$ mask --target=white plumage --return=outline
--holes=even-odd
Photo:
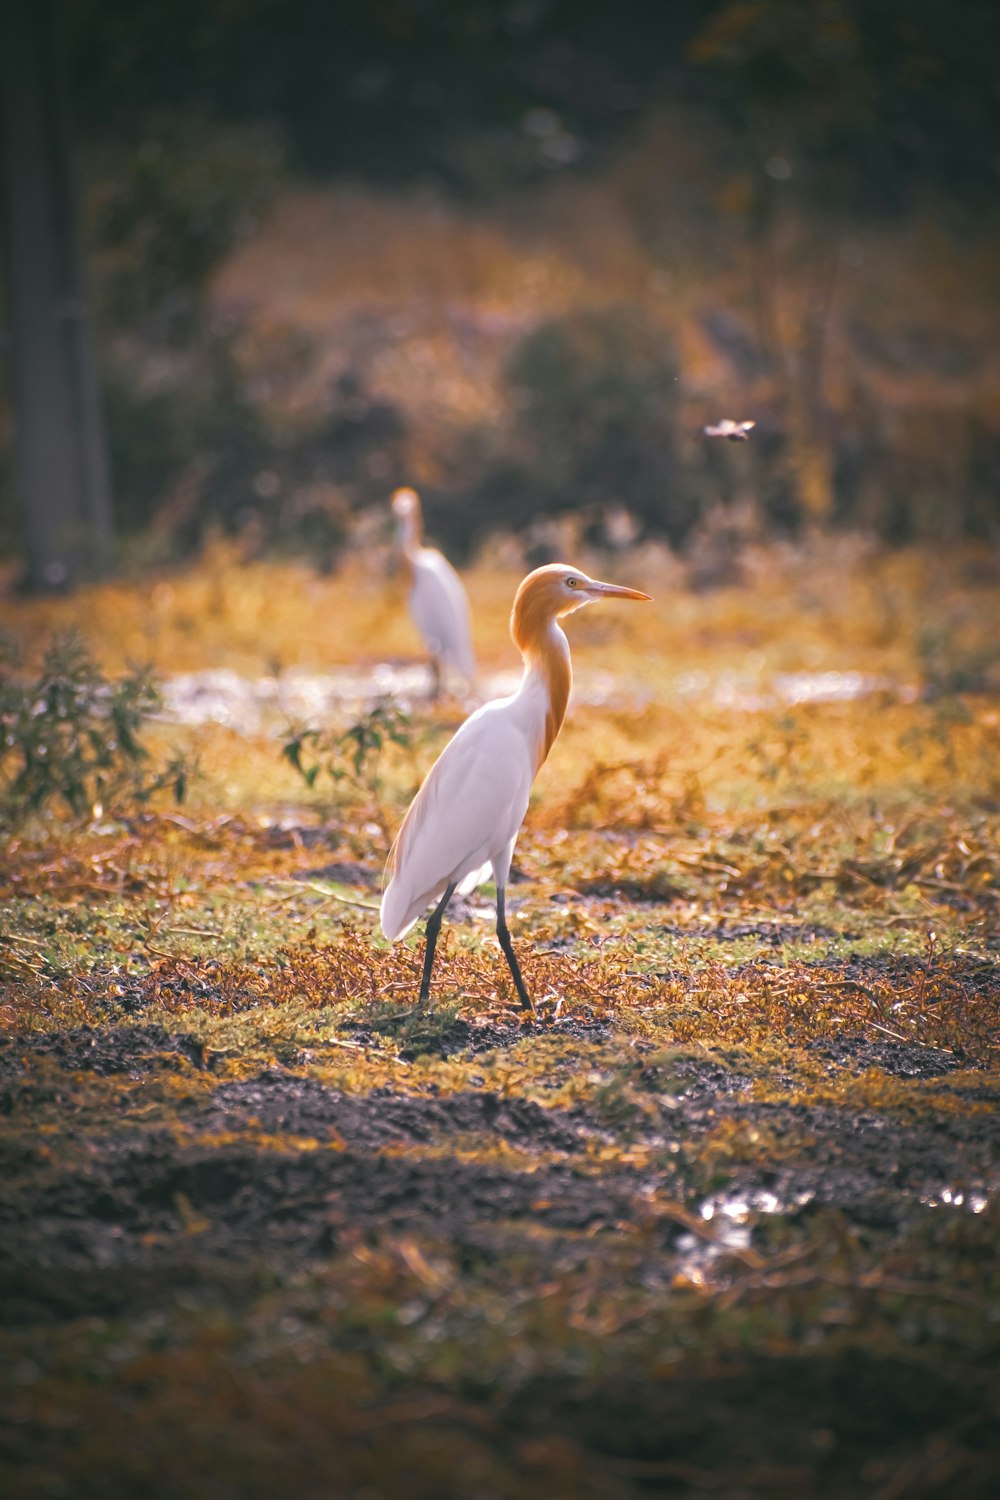
[[[381,909],[382,929],[391,942],[403,936],[432,902],[438,903],[429,921],[420,999],[427,999],[437,936],[445,908],[456,890],[467,893],[493,874],[497,889],[497,932],[523,1005],[533,1008],[510,942],[505,916],[505,893],[516,837],[528,806],[531,785],[558,732],[567,706],[571,684],[569,643],[557,620],[599,597],[648,598],[638,591],[596,581],[564,564],[535,569],[520,585],[511,618],[511,635],[524,660],[524,674],[516,693],[481,706],[462,725],[432,767],[407,812],[387,862]]]
[[[444,667],[450,668],[469,681],[475,676],[476,666],[472,647],[470,613],[465,589],[457,572],[437,549],[423,545],[421,535],[422,526],[419,499],[415,491],[409,488],[396,490],[391,505],[400,525],[400,537],[410,573],[409,610],[433,664],[436,690]]]
[[[537,759],[536,748],[542,743],[547,703],[544,681],[529,668],[516,694],[484,705],[467,719],[448,743],[419,790],[407,816],[405,838],[398,844],[394,867],[382,898],[381,921],[385,936],[392,941],[404,936],[430,904],[437,901],[450,883],[465,895],[493,874],[498,886],[506,883],[517,833],[526,812]]]

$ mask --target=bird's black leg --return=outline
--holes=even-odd
[[[519,965],[513,948],[505,917],[505,888],[498,884],[497,889],[497,919],[496,932],[510,969],[522,1006],[534,1013],[535,1007],[526,989]]]
[[[431,975],[437,939],[445,910],[456,888],[456,883],[451,883],[446,889],[440,901],[427,921],[425,932],[425,953],[418,1004],[423,1004],[429,997]]]

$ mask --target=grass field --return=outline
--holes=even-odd
[[[7,829],[0,884],[1,1480],[18,1497],[389,1497],[866,1496],[876,1500],[993,1495],[998,1477],[1000,976],[1000,574],[990,553],[881,553],[847,537],[747,554],[739,586],[695,594],[665,552],[575,561],[654,595],[652,605],[594,608],[568,622],[578,679],[567,725],[537,783],[509,888],[512,931],[540,1019],[524,1022],[493,935],[489,889],[456,906],[442,937],[431,1005],[416,1009],[420,938],[389,949],[376,929],[381,864],[408,797],[465,705],[412,697],[400,746],[310,790],[282,754],[281,684],[366,679],[376,664],[417,658],[397,579],[360,558],[328,579],[295,565],[242,564],[220,546],[195,570],[38,603],[0,601],[0,628],[19,641],[28,671],[53,633],[75,623],[108,672],[148,659],[160,674],[229,672],[228,686],[272,684],[253,716],[156,721],[146,737],[156,756],[178,747],[201,763],[185,805],[103,810],[75,824],[57,812]],[[517,573],[485,557],[468,574],[484,681],[516,667],[505,624]],[[326,725],[343,733],[371,707],[346,691]]]

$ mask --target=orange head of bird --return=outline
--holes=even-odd
[[[394,491],[391,498],[391,504],[393,512],[400,520],[419,515],[420,505],[418,493],[412,487],[401,487]]]
[[[607,598],[619,598],[646,601],[651,597],[635,589],[592,579],[580,570],[565,564],[549,564],[535,570],[523,580],[516,594],[511,620],[511,632],[516,645],[523,651],[528,648],[544,634],[552,622],[587,604]]]

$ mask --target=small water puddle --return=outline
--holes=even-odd
[[[282,728],[290,722],[319,726],[352,713],[361,715],[381,699],[390,697],[406,709],[430,701],[431,677],[425,663],[379,663],[369,668],[339,668],[322,674],[294,668],[275,676],[248,677],[226,668],[170,675],[162,680],[163,717],[175,723],[197,726],[215,722],[247,735]],[[751,674],[727,673],[715,676],[697,670],[677,677],[672,687],[683,700],[702,699],[731,710],[753,712],[777,706],[845,702],[883,692],[892,692],[901,701],[915,701],[919,690],[874,675],[851,671],[781,673],[768,683]],[[624,681],[610,673],[584,670],[576,674],[574,701],[591,706],[625,705],[640,706],[649,701],[651,691],[640,679]],[[514,670],[483,677],[478,693],[462,702],[467,712],[484,701],[514,692],[521,677]]]
[[[981,1214],[987,1209],[989,1200],[984,1192],[974,1189],[968,1191],[945,1186],[920,1195],[920,1203],[932,1209],[942,1207],[963,1209],[974,1214]]]
[[[751,1189],[730,1195],[712,1195],[700,1205],[699,1216],[706,1226],[705,1235],[690,1231],[683,1232],[675,1242],[679,1257],[678,1274],[695,1285],[705,1285],[711,1281],[719,1262],[752,1248],[752,1232],[755,1222],[762,1216],[791,1214],[814,1201],[815,1193],[812,1189],[803,1189],[788,1196],[781,1196],[770,1189]],[[963,1189],[944,1186],[920,1194],[920,1203],[929,1209],[950,1208],[981,1215],[989,1205],[988,1195],[981,1188]]]
[[[676,678],[675,687],[680,697],[708,699],[717,706],[737,711],[756,712],[777,707],[849,702],[881,693],[889,693],[901,702],[915,702],[920,695],[916,685],[898,683],[887,677],[853,670],[830,670],[810,672],[778,673],[770,682],[748,672],[725,672],[714,677],[707,672],[695,670]]]
[[[391,699],[406,711],[432,701],[430,673],[424,665],[381,663],[367,670],[342,669],[320,674],[292,668],[279,676],[247,677],[227,668],[171,675],[161,680],[162,718],[194,726],[215,722],[248,734],[284,727],[289,722],[319,726],[350,714],[363,714],[381,699]],[[597,707],[616,702],[633,704],[643,696],[640,684],[632,684],[630,692],[623,692],[621,682],[612,673],[580,673],[574,691],[576,701]],[[469,712],[484,701],[514,693],[521,679],[517,671],[505,671],[480,679],[480,691],[460,701],[463,709]]]
[[[792,1213],[810,1203],[815,1195],[811,1189],[804,1189],[784,1199],[770,1189],[751,1189],[730,1196],[718,1194],[705,1199],[699,1208],[699,1216],[710,1231],[710,1238],[687,1230],[680,1235],[676,1243],[680,1256],[679,1273],[694,1284],[703,1283],[710,1278],[715,1263],[729,1255],[750,1249],[753,1221],[760,1216]]]

